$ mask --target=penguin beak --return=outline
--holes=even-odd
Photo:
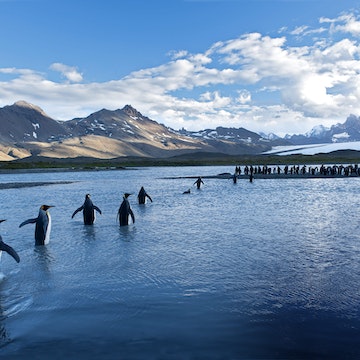
[[[42,205],[42,207],[41,208],[46,211],[47,210],[50,208],[54,207],[56,206],[48,205]]]

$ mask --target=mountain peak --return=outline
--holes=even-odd
[[[351,114],[347,119],[344,124],[345,128],[353,128],[357,130],[358,132],[360,129],[360,118],[356,117],[355,115]]]
[[[40,107],[27,102],[23,100],[18,100],[20,101],[16,101],[13,105],[15,107],[17,107],[25,109],[29,109],[33,110],[42,114],[43,116],[48,117],[48,116]]]
[[[134,117],[143,117],[143,115],[138,111],[130,105],[125,105],[122,110],[125,113],[129,116]]]

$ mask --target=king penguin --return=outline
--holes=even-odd
[[[146,200],[147,197],[151,202],[153,202],[151,197],[150,196],[145,190],[143,186],[142,186],[138,194],[138,203],[141,204],[145,204]]]
[[[87,225],[92,225],[95,221],[96,217],[95,214],[95,210],[101,214],[102,214],[101,210],[95,205],[93,203],[91,199],[90,194],[86,194],[85,199],[85,200],[82,206],[75,210],[73,214],[72,213],[72,218],[74,218],[74,217],[78,212],[83,211],[83,216],[84,224]]]
[[[1,261],[1,256],[3,251],[7,252],[10,255],[14,258],[17,263],[21,262],[20,261],[20,258],[16,251],[10,246],[3,242],[1,235],[0,236],[0,259]],[[0,224],[1,223],[5,221],[7,220],[0,220]]]
[[[21,227],[27,224],[35,223],[35,245],[46,245],[50,242],[51,222],[51,217],[48,209],[55,206],[46,205],[42,205],[39,210],[39,213],[37,218],[28,219],[20,224],[19,227]]]
[[[123,200],[119,208],[118,213],[119,220],[120,224],[120,226],[124,226],[128,225],[129,215],[131,216],[133,224],[134,222],[135,224],[135,217],[130,205],[129,201],[126,199],[132,194],[128,193],[125,193],[123,197]]]

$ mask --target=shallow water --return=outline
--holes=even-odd
[[[213,175],[234,170],[228,167],[173,167],[115,171],[14,174],[1,175],[1,182],[73,180],[73,183],[27,188],[0,190],[0,218],[8,219],[0,227],[4,241],[15,248],[21,257],[20,265],[5,253],[2,257],[0,287],[0,355],[2,359],[30,358],[139,359],[239,359],[360,358],[360,235],[356,201],[360,178],[328,179],[271,179],[239,180],[237,185],[226,179],[204,179],[205,185],[198,191],[193,184],[195,179],[166,179],[172,177]],[[37,216],[40,204],[56,205],[51,209],[52,229],[50,243],[44,247],[34,247],[34,224],[18,228],[22,221]],[[82,204],[86,193],[91,193],[93,201],[102,211],[93,226],[83,226],[81,212],[71,219],[72,212]],[[129,199],[136,218],[135,224],[120,228],[115,218],[124,192],[133,192]],[[155,201],[138,206],[136,195],[142,185]],[[182,195],[190,187],[192,194]]]

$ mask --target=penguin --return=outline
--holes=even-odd
[[[4,251],[6,252],[14,258],[17,263],[21,262],[20,261],[20,258],[16,251],[10,246],[3,242],[1,235],[0,236],[0,260],[1,258],[2,252]],[[0,220],[0,224],[1,223],[7,220]]]
[[[51,222],[51,217],[48,209],[55,206],[46,205],[42,205],[39,210],[38,218],[29,219],[23,222],[19,226],[20,228],[26,224],[35,223],[35,245],[46,245],[50,242]]]
[[[139,204],[145,204],[146,200],[146,196],[152,203],[152,198],[148,195],[143,186],[142,186],[138,194],[138,200]]]
[[[203,185],[204,183],[201,178],[202,177],[198,177],[198,178],[194,183],[193,185],[197,184],[195,185],[197,185],[197,189],[200,189],[202,183]]]
[[[73,214],[72,213],[72,218],[74,218],[74,217],[78,212],[83,211],[83,216],[84,224],[87,225],[92,225],[95,221],[96,217],[95,214],[95,210],[101,214],[102,214],[101,210],[96,206],[93,203],[90,197],[91,197],[90,194],[86,194],[85,199],[85,200],[82,206],[75,210]]]
[[[119,220],[120,226],[124,226],[128,225],[129,215],[131,216],[133,224],[134,222],[135,224],[135,217],[133,212],[130,206],[130,204],[127,198],[132,194],[128,193],[125,193],[123,197],[123,200],[119,208],[117,216],[118,216]]]

